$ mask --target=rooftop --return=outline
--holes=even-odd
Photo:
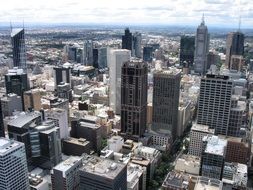
[[[212,135],[214,136],[207,136],[203,137],[203,141],[207,141],[207,145],[205,151],[205,153],[213,154],[217,155],[224,156],[225,150],[226,145],[227,147],[227,140],[219,138],[220,137],[216,136]]]
[[[25,125],[31,122],[35,119],[39,117],[41,117],[41,113],[37,111],[33,111],[35,112],[23,112],[14,119],[9,122],[8,125],[9,125],[21,128]]]
[[[93,156],[95,157],[91,157],[91,159],[85,160],[83,162],[83,167],[79,170],[82,172],[83,172],[99,176],[113,180],[126,166],[125,164],[117,163],[111,160],[109,160],[97,157]]]
[[[11,37],[13,37],[23,30],[25,29],[23,28],[14,28],[16,29],[12,29],[11,33]]]
[[[214,134],[214,129],[210,129],[209,126],[205,125],[198,124],[194,123],[192,126],[191,130],[203,132],[208,133]]]
[[[195,185],[194,190],[222,190],[222,182],[220,180],[212,179],[205,177],[199,177],[197,183]]]
[[[89,144],[89,141],[85,140],[87,139],[81,138],[77,139],[77,138],[70,137],[68,138],[63,140],[64,142],[68,142],[73,144],[85,146],[85,145]]]
[[[186,189],[188,187],[189,183],[188,180],[189,182],[189,176],[185,175],[184,174],[179,172],[178,172],[173,171],[169,172],[162,185],[162,186],[166,188],[166,187],[170,187],[172,186],[176,189]]]
[[[222,181],[225,183],[232,184],[236,186],[247,186],[247,180],[248,172],[247,174],[248,169],[247,165],[238,163],[229,163],[225,162],[224,169],[225,176],[223,173],[223,176]],[[227,176],[226,177],[226,173],[229,173],[229,176],[231,176],[231,178]]]
[[[62,171],[64,173],[67,171],[78,162],[83,159],[81,158],[83,157],[74,156],[69,157],[67,160],[66,160],[62,162],[56,166],[55,165],[54,170]]]
[[[169,68],[165,70],[166,69],[162,70],[156,71],[153,73],[158,75],[169,76],[167,77],[172,76],[180,75],[181,74],[181,70],[177,69],[173,67],[171,67]]]
[[[12,140],[11,140],[4,138],[0,138],[0,154],[1,156],[6,154],[14,149],[18,148],[18,147],[22,146],[22,143]]]

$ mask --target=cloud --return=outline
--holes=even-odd
[[[252,27],[253,17],[252,12],[253,8],[253,4],[246,0],[165,0],[129,0],[125,1],[113,0],[93,0],[91,1],[77,0],[9,0],[4,2],[4,6],[0,6],[0,22],[8,22],[11,20],[14,22],[21,22],[24,18],[26,23],[27,22],[43,23],[54,22],[98,23],[118,23],[122,24],[127,23],[140,23],[175,24],[198,25],[200,21],[202,13],[205,13],[206,23],[212,25],[218,25],[229,24],[233,26],[237,26],[237,22],[234,21],[239,17],[239,10],[241,10],[242,22],[242,26]]]

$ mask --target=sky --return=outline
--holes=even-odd
[[[1,0],[0,13],[0,22],[12,23],[24,21],[26,23],[71,23],[94,24],[119,24],[124,25],[131,24],[135,25],[150,24],[173,25],[183,25],[192,26],[200,24],[203,12],[205,16],[205,21],[207,25],[214,26],[238,27],[239,19],[241,14],[241,28],[253,28],[253,0],[123,0],[125,1],[119,0]]]

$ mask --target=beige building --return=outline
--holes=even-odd
[[[25,92],[24,95],[24,106],[26,111],[31,108],[37,111],[39,111],[41,108],[41,96],[40,91],[35,89],[36,90],[30,90]]]

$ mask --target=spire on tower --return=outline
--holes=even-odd
[[[205,25],[205,21],[204,12],[202,15],[202,20],[201,24]]]
[[[10,22],[10,29],[12,33],[12,28],[13,30],[11,19]]]

